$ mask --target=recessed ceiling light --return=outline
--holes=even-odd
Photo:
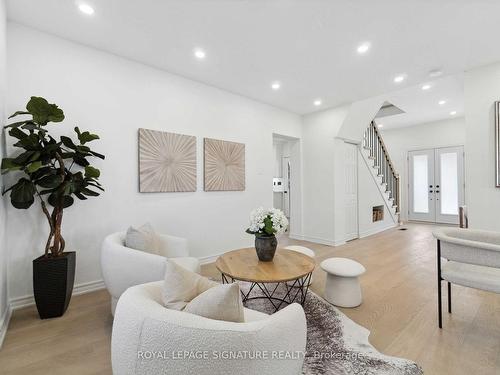
[[[421,85],[423,86],[421,87],[423,91],[429,90],[432,86],[429,84],[423,84],[425,85]]]
[[[274,90],[276,90],[280,89],[281,85],[280,82],[276,81],[271,84],[271,88]]]
[[[433,78],[435,78],[440,76],[444,73],[439,69],[434,69],[429,72],[429,76]]]
[[[456,115],[457,113],[457,111],[451,111],[450,114],[452,116]]]
[[[440,105],[442,105],[446,104],[446,100],[441,100],[437,103]]]
[[[377,127],[379,128],[383,128],[384,125],[382,124],[378,124]]]
[[[78,7],[81,12],[87,15],[93,15],[94,13],[95,12],[93,7],[88,4],[84,3],[81,3]]]
[[[315,100],[313,104],[316,106],[320,106],[322,103],[323,102],[319,99]]]
[[[406,77],[406,75],[405,74],[401,74],[394,77],[394,82],[396,83],[400,83],[404,81]]]
[[[363,43],[357,47],[357,52],[360,54],[364,54],[370,49],[371,45],[369,42],[365,42]]]
[[[198,48],[194,50],[194,54],[196,58],[200,59],[204,59],[206,56],[206,54],[204,50]]]

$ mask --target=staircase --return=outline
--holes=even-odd
[[[397,216],[399,223],[400,203],[400,180],[399,175],[396,171],[380,134],[375,123],[372,121],[364,134],[363,144],[364,154],[367,159],[371,160],[370,164],[374,170],[374,175],[380,185],[380,189],[383,194],[385,199],[393,209],[394,216]]]

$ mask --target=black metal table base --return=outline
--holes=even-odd
[[[266,299],[273,305],[275,312],[278,311],[283,304],[290,304],[294,302],[298,302],[303,306],[305,302],[311,279],[312,273],[310,273],[305,276],[297,279],[281,282],[271,282],[267,283],[263,282],[248,282],[251,284],[247,293],[241,291],[243,304],[244,303],[251,300],[262,299]],[[222,283],[225,284],[232,283],[240,280],[227,276],[222,273]],[[275,295],[280,285],[284,285],[286,292],[282,298]],[[256,286],[264,294],[261,296],[250,297],[251,292],[255,289]],[[271,288],[268,288],[268,284],[275,285]]]

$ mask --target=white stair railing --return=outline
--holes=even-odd
[[[386,147],[375,123],[372,121],[364,134],[364,138],[363,147],[369,151],[369,158],[374,160],[374,167],[378,170],[377,175],[382,178],[382,184],[385,184],[387,193],[392,201],[392,204],[396,211],[396,213],[400,213],[400,178],[395,169]]]

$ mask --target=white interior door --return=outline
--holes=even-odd
[[[345,169],[345,201],[346,223],[346,241],[358,238],[359,237],[358,230],[358,175],[357,171],[358,167],[358,154],[357,145],[345,143],[346,156]]]
[[[409,152],[409,167],[408,171],[409,187],[409,200],[408,204],[409,210],[409,219],[412,220],[435,222],[434,185],[434,149],[427,150],[413,151]]]
[[[464,204],[464,154],[463,147],[451,147],[435,149],[435,189],[434,189],[436,204],[436,222],[441,223],[459,224],[459,206]]]
[[[463,147],[459,146],[408,152],[409,166],[408,170],[409,188],[409,220],[443,223],[458,224],[458,207],[464,203],[464,158]]]
[[[288,218],[290,218],[290,186],[291,172],[290,157],[282,157],[282,172],[284,188],[283,195],[283,203],[282,205],[284,214]]]

